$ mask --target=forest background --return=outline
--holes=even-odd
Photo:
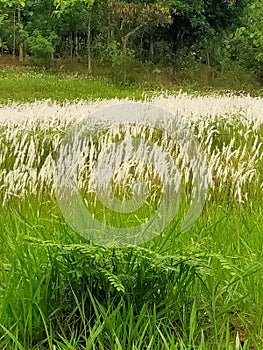
[[[240,89],[246,89],[246,84],[261,84],[263,80],[263,1],[225,0],[114,0],[0,0],[0,52],[1,56],[17,63],[61,70],[72,70],[105,77],[126,84],[153,80],[163,85],[198,82],[202,84],[217,83],[232,86],[236,86]]]

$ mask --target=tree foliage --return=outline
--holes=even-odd
[[[236,61],[239,61],[242,65],[255,72],[263,78],[263,20],[262,22],[263,14],[263,4],[262,0],[255,0],[248,5],[243,15],[242,21],[242,25],[237,28],[232,39],[229,42],[229,46],[231,58]]]
[[[248,3],[244,0],[0,0],[0,53],[10,53],[14,55],[19,55],[22,60],[27,56],[42,56],[58,58],[67,57],[81,59],[85,59],[90,69],[92,59],[102,62],[110,61],[113,66],[131,60],[150,61],[155,63],[183,65],[204,64],[211,66],[221,67],[230,61],[253,70],[260,75],[263,58],[262,0],[254,0]]]

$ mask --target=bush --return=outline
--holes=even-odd
[[[54,33],[51,33],[49,37],[46,37],[41,34],[39,30],[35,30],[28,40],[28,44],[30,55],[28,59],[31,64],[39,66],[48,66],[52,65],[53,55],[55,51],[55,41],[57,37]]]
[[[254,0],[248,7],[246,12],[244,14],[242,23],[244,24],[237,29],[233,37],[229,41],[229,46],[230,59],[251,72],[256,74],[263,81],[263,55],[262,51],[263,45],[263,26],[262,22],[263,10],[263,3],[259,0]]]

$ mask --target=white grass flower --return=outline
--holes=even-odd
[[[263,184],[260,172],[260,164],[263,158],[263,143],[260,131],[263,121],[263,99],[246,96],[220,96],[195,97],[183,94],[174,97],[170,96],[154,98],[152,103],[170,111],[184,122],[195,134],[207,157],[208,167],[208,182],[213,191],[223,191],[228,185],[235,199],[242,204],[249,199],[248,183],[263,191]],[[53,174],[56,155],[64,134],[75,121],[86,117],[88,113],[109,105],[122,103],[128,101],[115,99],[110,101],[101,100],[90,102],[82,101],[74,103],[66,103],[62,105],[49,101],[29,103],[21,105],[15,103],[0,108],[0,184],[2,205],[15,197],[24,198],[30,194],[35,195],[43,191],[53,192]],[[154,139],[156,132],[152,129],[136,125],[131,128],[127,127],[122,130],[117,127],[111,128],[97,144],[90,140],[88,153],[79,165],[79,170],[82,175],[88,190],[92,193],[91,185],[94,181],[91,174],[95,166],[100,152],[111,147],[114,139],[131,138]],[[116,149],[115,160],[120,169],[112,169],[116,183],[122,183],[131,181],[131,168],[135,168],[134,177],[146,176],[148,181],[153,182],[151,178],[154,174],[143,165],[150,156],[140,144],[137,151],[142,162],[122,164],[122,152]],[[191,177],[190,165],[182,149],[180,150],[175,140],[170,139],[165,133],[158,145],[175,157],[175,163],[184,175],[184,180],[190,183]],[[168,164],[163,160],[155,159],[163,173]],[[105,174],[105,182],[109,183],[111,174]],[[131,154],[131,150],[127,146],[125,150],[126,155]],[[110,155],[106,155],[105,159],[108,163],[112,160]],[[75,149],[81,149],[79,142]]]

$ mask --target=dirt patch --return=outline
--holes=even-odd
[[[12,55],[0,55],[0,65],[6,65],[20,67],[25,67],[26,65],[26,63],[24,62],[20,62],[18,57],[17,56],[13,57]]]

